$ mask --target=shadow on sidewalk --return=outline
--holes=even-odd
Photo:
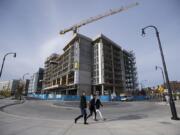
[[[117,117],[111,118],[105,118],[107,119],[103,121],[99,120],[101,121],[95,121],[89,123],[91,124],[95,124],[109,122],[115,121],[126,120],[135,120],[147,118],[148,116],[144,114],[137,114],[133,115],[129,115]]]

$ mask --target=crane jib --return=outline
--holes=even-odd
[[[125,7],[123,7],[116,9],[111,9],[107,12],[106,12],[103,14],[98,15],[94,17],[91,17],[85,20],[81,21],[81,22],[74,25],[66,29],[60,31],[60,34],[65,34],[66,32],[73,31],[75,33],[76,33],[78,28],[82,26],[98,20],[111,15],[118,13],[122,11],[128,10],[128,9],[136,6],[140,4],[136,2],[136,3],[131,4]]]

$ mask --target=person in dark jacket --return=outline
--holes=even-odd
[[[80,115],[77,117],[76,117],[74,121],[75,121],[76,124],[78,120],[78,119],[82,118],[84,115],[84,124],[88,124],[87,121],[87,114],[86,110],[87,108],[87,104],[85,94],[85,92],[83,92],[81,97],[80,98],[80,105],[81,115]]]
[[[96,95],[93,95],[93,98],[90,100],[89,107],[90,114],[87,116],[87,119],[93,115],[94,112],[95,118],[94,120],[97,121],[96,116]]]
[[[96,99],[96,114],[98,112],[102,120],[106,120],[103,118],[101,111],[100,110],[101,105],[103,108],[103,106],[99,98],[99,96],[97,96]]]

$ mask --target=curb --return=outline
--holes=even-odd
[[[0,111],[4,111],[4,108],[15,105],[20,104],[22,104],[26,101],[24,100],[20,101],[16,101],[13,103],[8,104],[1,106],[0,107]]]

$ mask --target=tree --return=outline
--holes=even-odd
[[[4,96],[5,97],[10,97],[11,96],[11,92],[9,88],[2,88],[4,89],[0,91],[0,95]]]
[[[21,97],[23,92],[24,85],[20,82],[19,83],[16,90],[15,97],[16,99],[20,99],[21,101]]]

